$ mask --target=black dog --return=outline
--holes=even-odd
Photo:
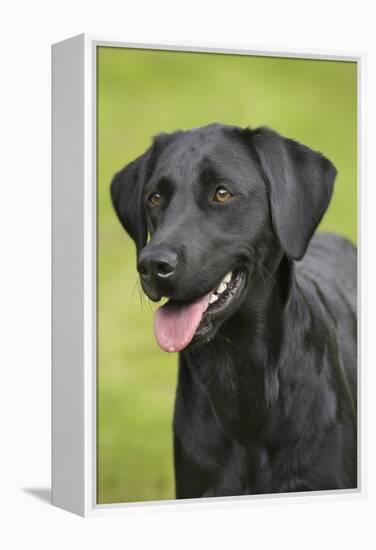
[[[161,348],[181,352],[174,421],[176,493],[179,498],[353,488],[357,486],[356,402],[357,321],[356,316],[356,249],[343,238],[328,234],[312,236],[330,202],[336,171],[331,162],[320,154],[265,127],[253,130],[215,124],[201,128],[157,136],[149,150],[114,176],[111,189],[113,203],[122,224],[137,244],[139,273],[144,291],[154,302],[166,296],[171,300],[156,312],[154,330]]]

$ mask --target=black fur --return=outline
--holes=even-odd
[[[216,321],[208,338],[197,340],[180,353],[174,420],[174,437],[176,492],[178,498],[352,488],[357,486],[356,409],[356,249],[343,238],[328,234],[312,236],[330,201],[336,172],[332,163],[319,153],[265,128],[251,130],[215,124],[202,128],[160,136],[146,153],[115,176],[112,185],[112,197],[118,217],[137,245],[138,256],[172,250],[179,260],[174,276],[163,280],[143,281],[144,291],[154,300],[167,296],[177,301],[191,301],[214,289],[226,273],[241,265],[248,273],[246,286],[234,310]],[[227,204],[214,203],[212,198],[219,183],[229,189],[233,196]],[[159,208],[151,207],[147,198],[156,190],[162,195]]]

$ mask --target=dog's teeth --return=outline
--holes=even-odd
[[[218,295],[217,295],[213,293],[210,298],[209,301],[210,304],[212,304],[218,300],[219,299]]]
[[[227,289],[227,284],[225,282],[221,282],[217,289],[217,293],[221,294],[223,292]]]
[[[232,277],[232,272],[229,272],[224,278],[222,282],[227,284],[228,283],[229,283]]]

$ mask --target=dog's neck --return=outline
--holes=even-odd
[[[299,362],[299,356],[305,345],[304,338],[305,331],[312,330],[312,313],[296,282],[293,264],[284,255],[274,270],[257,276],[250,283],[250,289],[243,304],[232,318],[222,325],[213,341],[190,352],[190,358],[195,378],[209,397],[216,415],[225,426],[226,430],[241,438],[242,434],[236,433],[239,426],[245,427],[244,419],[249,417],[249,425],[246,429],[247,434],[261,430],[278,408],[286,406],[286,385],[295,384],[296,378],[294,359],[287,365],[283,352],[287,347],[286,338],[292,339],[297,352],[295,361]],[[311,366],[299,363],[299,376]]]

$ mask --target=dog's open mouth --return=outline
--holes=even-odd
[[[246,283],[247,273],[244,268],[238,268],[228,273],[211,292],[192,302],[181,302],[170,300],[156,310],[154,321],[154,330],[157,341],[162,349],[169,352],[177,352],[181,351],[191,344],[210,339],[210,335],[218,321],[222,321],[229,317],[235,309]]]

